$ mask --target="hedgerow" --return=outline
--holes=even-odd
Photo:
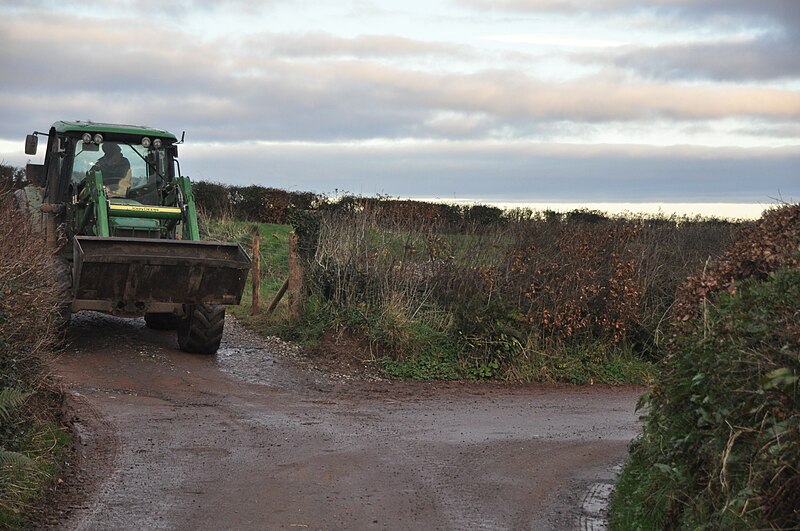
[[[381,218],[390,223],[398,221],[415,224],[434,224],[449,232],[459,231],[466,225],[477,224],[486,225],[502,221],[504,213],[500,208],[484,205],[455,205],[412,200],[400,200],[387,197],[369,197],[346,195],[332,199],[323,194],[308,192],[289,191],[257,185],[236,186],[204,181],[193,182],[193,189],[197,204],[206,217],[280,224],[288,223],[293,213],[300,211],[354,213],[366,211],[381,211]]]
[[[738,240],[717,262],[711,263],[704,273],[689,279],[683,288],[671,330],[662,348],[666,361],[654,388],[642,401],[646,413],[643,434],[631,446],[631,456],[622,473],[612,505],[612,524],[615,529],[795,529],[800,527],[800,304],[800,205],[772,210],[761,220],[742,231]]]
[[[53,324],[56,313],[55,287],[50,252],[45,248],[43,236],[32,232],[28,214],[14,211],[10,191],[0,191],[0,254],[0,528],[26,528],[30,509],[41,497],[57,469],[57,455],[65,448],[68,438],[56,420],[59,396],[47,381],[43,359],[58,340],[58,332]]]
[[[698,529],[794,529],[800,525],[800,323],[797,304],[800,299],[800,270],[780,269],[764,280],[752,278],[739,283],[736,294],[723,293],[701,318],[692,319],[689,328],[670,340],[671,358],[644,404],[648,409],[643,436],[634,445],[616,500],[614,514],[617,528]]]
[[[457,232],[448,232],[453,226],[409,221],[381,208],[364,207],[353,211],[324,211],[314,216],[313,240],[302,245],[311,249],[306,277],[312,299],[329,314],[328,325],[339,332],[358,333],[368,340],[390,374],[421,376],[434,373],[427,368],[415,370],[413,364],[427,367],[438,361],[450,377],[529,379],[621,383],[648,379],[639,361],[654,357],[679,285],[689,273],[700,270],[708,257],[720,253],[737,225],[713,220],[610,218],[586,212],[562,215],[515,212],[496,223],[464,225]],[[298,227],[298,233],[305,233],[305,222]]]

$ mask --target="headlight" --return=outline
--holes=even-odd
[[[91,134],[87,132],[82,135],[82,140],[84,144],[87,144],[92,142],[92,136]]]
[[[103,141],[103,136],[100,134],[95,134],[93,138],[94,143],[99,144],[101,144]]]
[[[141,145],[145,148],[149,148],[151,144],[151,139],[150,141],[149,137],[143,137],[141,140]]]
[[[160,149],[162,145],[162,140],[158,138],[157,138],[153,141],[153,145],[155,149]]]

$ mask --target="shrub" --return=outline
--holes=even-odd
[[[57,290],[51,255],[45,247],[44,239],[41,235],[34,233],[26,213],[19,213],[14,210],[11,196],[0,194],[0,242],[3,252],[0,256],[0,388],[7,387],[24,388],[36,380],[41,369],[40,356],[52,347],[56,338],[54,324]]]
[[[631,447],[631,462],[626,466],[615,498],[613,516],[617,528],[758,528],[793,529],[800,526],[800,325],[797,312],[800,298],[800,269],[780,269],[763,280],[754,277],[737,284],[735,294],[723,293],[702,318],[692,319],[669,341],[670,358],[657,385],[643,403],[649,408],[643,435]]]
[[[322,196],[308,192],[292,192],[279,189],[254,185],[243,187],[203,181],[193,182],[193,190],[198,207],[206,217],[214,218],[233,219],[243,221],[258,221],[266,223],[281,224],[287,223],[292,212],[298,210],[309,210],[316,209],[323,200]]]
[[[685,320],[698,315],[704,301],[708,301],[715,294],[721,291],[735,292],[735,281],[753,277],[763,279],[780,267],[792,267],[796,268],[800,266],[800,204],[774,209],[766,213],[758,222],[744,225],[740,230],[735,242],[720,259],[713,263],[699,275],[693,277],[682,286],[681,291],[676,302],[675,317],[680,320]]]
[[[193,190],[198,206],[207,216],[229,218],[244,221],[257,221],[280,224],[290,222],[291,214],[297,211],[322,211],[332,213],[352,214],[366,211],[379,212],[381,222],[390,225],[400,222],[415,224],[437,225],[442,232],[459,232],[470,226],[483,226],[506,222],[508,217],[501,208],[483,205],[471,205],[463,206],[422,201],[393,199],[389,197],[369,197],[346,195],[332,201],[320,193],[289,191],[257,185],[243,187],[203,181],[193,183]],[[598,216],[587,212],[588,216]]]
[[[643,433],[631,447],[631,458],[624,468],[612,505],[612,523],[614,528],[800,528],[800,324],[798,304],[800,297],[800,205],[772,209],[758,222],[742,227],[734,244],[716,261],[708,263],[703,273],[689,278],[681,289],[670,334],[663,346],[667,360],[657,385],[642,401],[649,408]]]
[[[621,382],[619,374],[641,375],[640,366],[620,371],[621,360],[633,361],[636,354],[655,357],[663,322],[681,282],[689,272],[700,270],[708,256],[718,254],[730,237],[734,225],[682,219],[613,219],[585,212],[572,216],[535,215],[519,212],[501,222],[464,226],[454,234],[448,222],[434,223],[418,216],[415,222],[404,219],[375,201],[358,201],[349,210],[324,210],[315,215],[295,216],[309,270],[307,282],[312,295],[326,301],[337,325],[367,336],[386,359],[408,360],[407,353],[430,360],[441,359],[439,347],[432,347],[429,334],[425,340],[398,341],[394,336],[396,322],[419,323],[450,339],[462,377],[511,377],[523,375],[556,375],[560,379]],[[541,359],[554,363],[552,352],[562,352],[586,373],[579,377],[542,369]],[[359,321],[347,317],[360,313],[367,316],[404,315],[400,320],[367,319]],[[603,355],[572,355],[583,349]]]
[[[33,233],[26,213],[22,214],[13,210],[10,193],[0,193],[0,258],[0,528],[24,527],[27,507],[37,499],[54,472],[56,455],[65,446],[64,433],[60,431],[55,420],[58,395],[50,390],[44,376],[42,358],[54,345],[57,338],[56,323],[55,277],[52,271],[52,260],[41,236]]]

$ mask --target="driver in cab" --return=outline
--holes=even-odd
[[[101,171],[104,184],[109,189],[109,196],[124,197],[131,185],[131,169],[129,160],[122,155],[120,147],[117,143],[109,142],[103,142],[102,147],[104,155],[98,159],[91,169],[93,171]]]

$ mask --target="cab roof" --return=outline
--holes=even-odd
[[[125,134],[158,137],[165,139],[178,140],[173,134],[165,130],[153,128],[148,126],[143,126],[101,123],[89,121],[57,121],[51,126],[59,133],[80,132]]]

